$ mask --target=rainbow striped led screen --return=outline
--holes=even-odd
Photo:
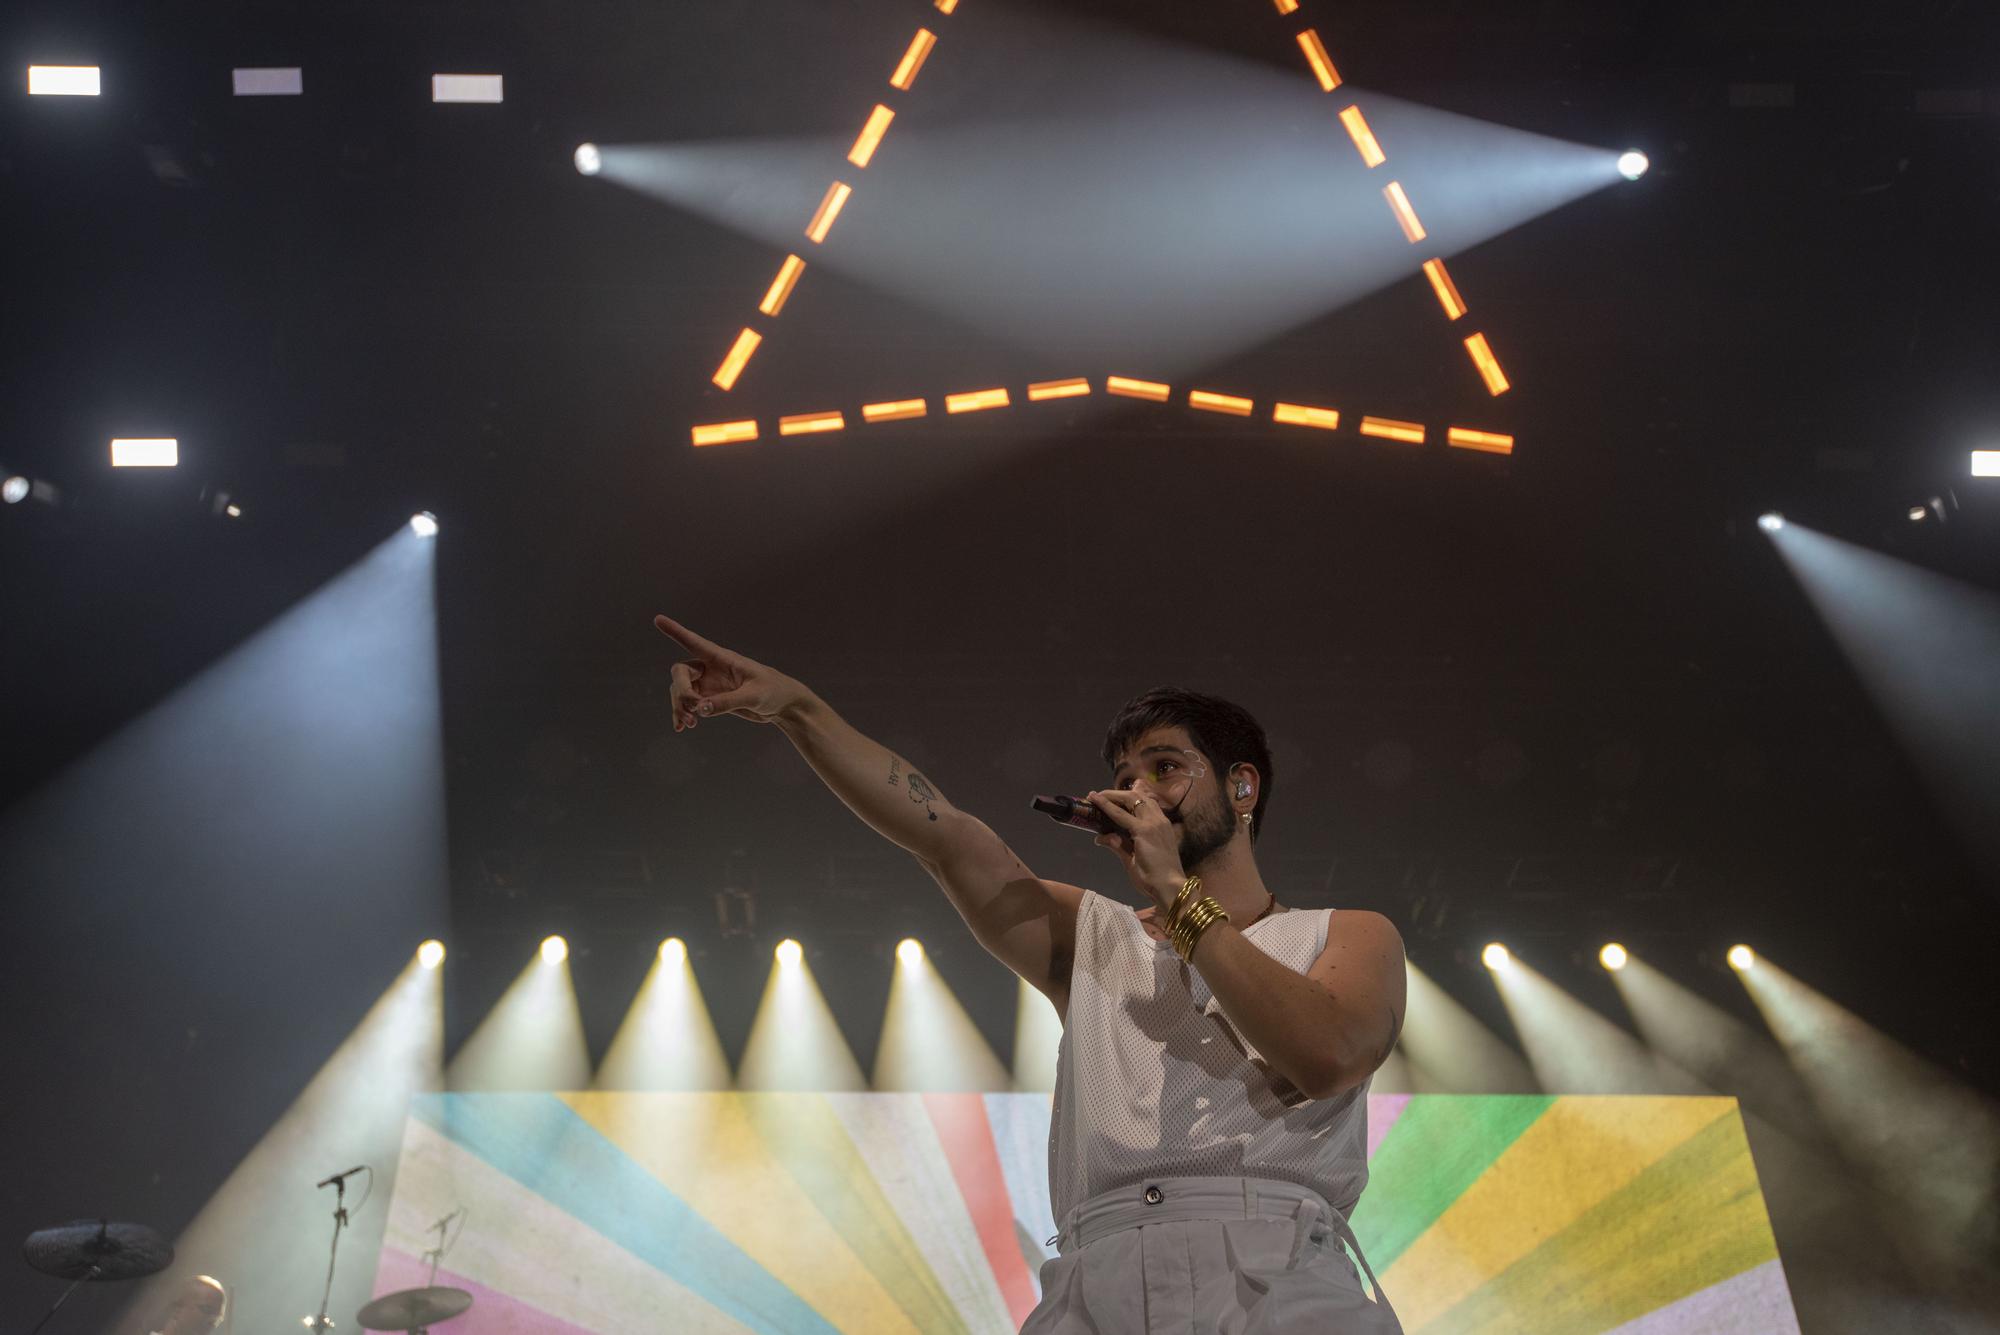
[[[461,1335],[525,1332],[1013,1332],[1034,1304],[1052,1222],[1046,1181],[1047,1094],[745,1093],[466,1094],[423,1095],[410,1114],[375,1285],[377,1294],[425,1283],[426,1226],[460,1205],[470,1214],[437,1281],[471,1291],[474,1307],[439,1330]],[[1533,1335],[1778,1335],[1798,1329],[1735,1101],[1727,1098],[1374,1095],[1369,1102],[1372,1179],[1353,1226],[1410,1333],[1476,1332]]]

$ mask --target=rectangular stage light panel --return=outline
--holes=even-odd
[[[2000,450],[1972,450],[1970,459],[1971,475],[1977,477],[1993,477],[2000,476]]]
[[[1464,341],[1491,395],[1497,396],[1507,391],[1510,386],[1487,342],[1483,333],[1475,333]]]
[[[1136,398],[1156,402],[1166,402],[1170,393],[1170,388],[1167,384],[1117,376],[1107,377],[1106,388],[1108,393],[1119,396]]]
[[[692,428],[692,443],[697,447],[757,440],[758,436],[758,424],[754,419],[742,421],[697,425]]]
[[[1392,181],[1384,189],[1384,194],[1406,237],[1413,244],[1424,239],[1427,234],[1416,215],[1400,182]]]
[[[779,419],[779,429],[782,436],[825,433],[845,429],[844,415],[838,411],[829,411],[785,416]]]
[[[499,103],[503,101],[503,76],[496,74],[434,74],[432,82],[433,103]]]
[[[1298,34],[1297,40],[1323,90],[1329,92],[1334,91],[1342,82],[1316,30],[1308,28]]]
[[[1251,399],[1198,390],[1192,390],[1189,396],[1190,406],[1199,409],[1246,417],[1251,414],[1254,404]]]
[[[270,67],[266,68],[236,68],[232,70],[232,87],[234,96],[269,96],[302,95],[302,67]]]
[[[1448,444],[1453,447],[1500,454],[1509,454],[1513,452],[1514,438],[1510,435],[1479,431],[1466,428],[1453,427],[1448,429]]]
[[[806,232],[807,238],[815,243],[823,242],[852,191],[851,187],[836,180],[830,187],[808,225]]]
[[[890,79],[892,86],[901,91],[909,90],[936,42],[936,35],[927,29],[920,27]]]
[[[848,160],[858,168],[866,169],[894,117],[894,111],[885,105],[878,104],[871,113],[848,156]]]
[[[1273,421],[1280,424],[1298,425],[1327,430],[1338,429],[1339,415],[1338,410],[1279,402],[1274,405]]]
[[[920,418],[927,414],[927,403],[925,399],[914,399],[867,404],[862,407],[864,421],[872,423]]]
[[[1008,392],[1005,387],[947,395],[946,410],[950,414],[988,410],[1008,406],[1010,401]]]
[[[28,69],[28,90],[31,96],[100,96],[100,66],[50,66],[30,65]]]
[[[1370,416],[1364,416],[1359,429],[1362,435],[1408,443],[1422,444],[1425,439],[1425,429],[1422,424]]]
[[[806,266],[802,258],[794,254],[788,254],[773,282],[759,305],[760,312],[767,316],[775,317],[779,314]]]
[[[732,389],[742,370],[762,340],[762,335],[753,329],[744,327],[712,379],[717,386],[726,391]]]
[[[1372,168],[1386,161],[1386,156],[1379,146],[1358,105],[1351,105],[1340,113],[1340,117],[1362,157],[1366,166]]]
[[[178,462],[178,438],[116,438],[111,441],[111,462],[114,467],[176,467]]]
[[[1064,398],[1087,396],[1091,392],[1088,378],[1070,378],[1065,379],[1032,383],[1026,388],[1029,401],[1041,401]]]
[[[1456,321],[1466,313],[1467,307],[1450,277],[1441,259],[1432,259],[1425,262],[1423,269],[1449,319]]]

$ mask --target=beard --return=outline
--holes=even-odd
[[[1203,864],[1228,845],[1237,833],[1236,824],[1227,806],[1218,800],[1203,800],[1182,814],[1179,845],[1182,867],[1190,874],[1196,874]]]

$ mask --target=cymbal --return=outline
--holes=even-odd
[[[30,1233],[23,1246],[26,1262],[36,1270],[62,1279],[107,1281],[131,1279],[155,1274],[173,1263],[174,1250],[158,1232],[144,1225],[103,1220],[83,1220]]]
[[[363,1328],[382,1331],[409,1331],[449,1319],[466,1311],[473,1303],[472,1295],[463,1289],[434,1286],[398,1291],[375,1299],[361,1309],[355,1320]]]

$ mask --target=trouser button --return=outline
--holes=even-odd
[[[1163,1199],[1163,1194],[1158,1186],[1154,1185],[1146,1188],[1143,1199],[1149,1204],[1159,1204]]]

